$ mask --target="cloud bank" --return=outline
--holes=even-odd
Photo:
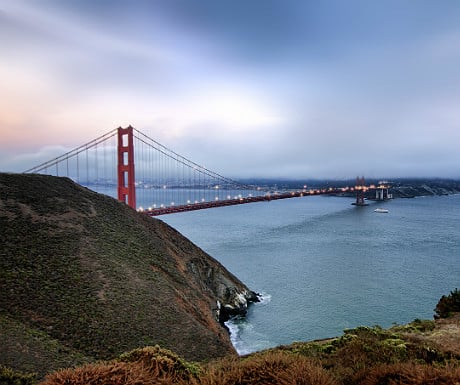
[[[3,171],[21,171],[35,164],[27,164],[28,154],[37,154],[39,164],[52,146],[75,147],[119,126],[131,125],[180,153],[224,175],[231,177],[347,178],[360,174],[372,177],[424,176],[460,177],[460,42],[459,3],[451,0],[440,3],[390,1],[379,3],[358,0],[314,2],[256,0],[252,1],[171,0],[165,1],[12,1],[0,0],[0,80],[0,125],[1,129],[0,162]]]

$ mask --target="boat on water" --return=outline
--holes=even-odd
[[[378,208],[374,210],[374,212],[381,213],[388,213],[389,211],[389,210],[382,208]]]

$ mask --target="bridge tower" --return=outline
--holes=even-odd
[[[133,126],[129,126],[126,128],[119,127],[118,130],[118,187],[118,200],[128,204],[131,208],[136,209],[135,173],[134,162]]]
[[[365,185],[365,182],[364,177],[357,177],[356,180],[356,184],[355,188],[356,192],[356,202],[352,204],[358,206],[366,206],[369,204],[365,203],[364,197],[364,194],[367,189]]]
[[[379,201],[383,201],[387,200],[392,199],[392,195],[393,194],[389,193],[390,186],[387,181],[380,181],[379,184],[376,189],[376,193],[375,200]]]

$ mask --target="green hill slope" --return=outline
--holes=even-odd
[[[136,212],[120,202],[82,187],[65,178],[37,175],[0,174],[0,318],[2,334],[1,339],[0,363],[21,370],[35,370],[42,374],[46,371],[71,364],[111,357],[138,347],[155,344],[173,350],[188,360],[200,360],[234,353],[228,334],[217,320],[219,316],[218,301],[227,309],[244,312],[247,303],[237,294],[243,294],[246,299],[255,301],[255,295],[221,265],[166,224]],[[43,357],[46,350],[49,357]]]

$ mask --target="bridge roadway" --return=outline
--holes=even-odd
[[[352,192],[356,190],[356,187],[347,187],[343,188],[311,189],[307,190],[279,193],[269,193],[259,196],[253,196],[222,200],[192,203],[184,205],[171,206],[151,209],[139,209],[139,211],[151,216],[157,216],[167,214],[191,211],[217,207],[229,206],[249,203],[269,201],[282,199],[295,198],[307,196],[330,194],[342,194],[346,192]],[[368,189],[367,187],[359,186],[360,188]]]

